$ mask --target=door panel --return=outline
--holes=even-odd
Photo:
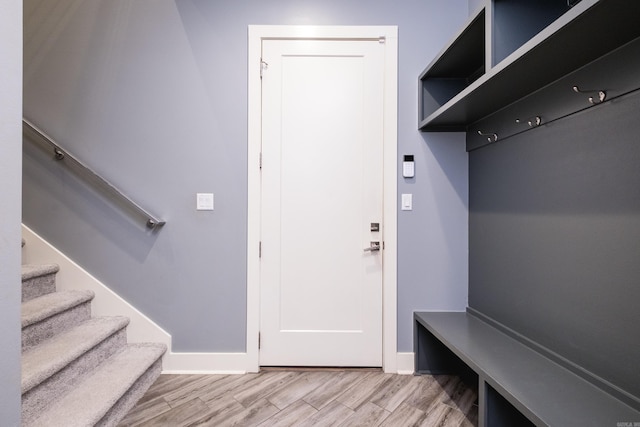
[[[381,241],[383,230],[371,232],[371,222],[382,223],[382,170],[383,46],[374,41],[265,40],[263,44],[263,123],[261,306],[261,337],[260,364],[265,365],[380,366],[382,361],[382,257],[380,252],[365,252],[371,241]]]

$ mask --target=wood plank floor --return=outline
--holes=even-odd
[[[477,425],[477,398],[475,390],[467,387],[459,378],[451,376],[410,376],[385,374],[378,370],[295,370],[273,369],[254,374],[236,375],[161,375],[119,426],[261,426],[381,426],[468,427]]]

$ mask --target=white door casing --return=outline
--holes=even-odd
[[[384,44],[374,40],[264,40],[262,52],[262,180],[261,267],[260,288],[261,312],[260,331],[261,337],[260,364],[266,366],[382,366],[382,257],[380,251],[363,251],[373,241],[380,243],[383,230],[371,231],[371,222],[381,226],[383,197],[382,170]]]
[[[384,269],[382,273],[382,294],[376,293],[382,300],[382,340],[382,365],[386,372],[396,372],[396,338],[397,334],[396,305],[396,248],[397,98],[397,27],[297,27],[251,26],[249,30],[249,75],[248,214],[247,291],[247,371],[256,372],[261,364],[270,364],[260,360],[258,348],[258,331],[260,323],[261,267],[258,251],[261,234],[272,231],[260,228],[262,211],[269,215],[269,208],[265,212],[261,199],[260,159],[262,130],[262,100],[260,75],[263,42],[267,40],[288,40],[287,46],[323,45],[320,40],[346,41],[345,45],[357,46],[367,45],[381,53],[384,66],[384,83],[379,86],[383,92],[384,105],[377,123],[381,124],[383,139],[381,172],[384,189],[381,218],[375,218],[379,213],[360,221],[361,227],[367,227],[350,233],[352,242],[356,240],[360,252],[372,240],[384,241],[385,247],[384,252],[374,254],[358,252],[355,264],[359,262],[374,275],[384,256]],[[327,318],[325,322],[315,322],[316,316],[306,316],[287,302],[285,323],[297,316],[301,322],[292,329],[321,330],[341,322],[345,325],[354,324],[353,330],[359,330],[359,317],[347,309],[339,320]],[[308,218],[313,222],[321,221],[322,212],[315,218],[310,217],[317,208],[304,210],[305,206],[313,202],[312,194],[302,205],[303,216],[299,210],[293,216],[304,220],[293,227],[286,226],[285,235],[312,225],[303,222]],[[349,74],[348,68],[340,69],[347,63],[357,61],[359,56],[345,51],[341,58],[347,61],[336,61],[333,72],[340,74]],[[297,61],[290,62],[287,66],[301,67],[307,70],[302,75],[313,73],[316,58],[312,55]],[[309,148],[322,142],[308,138],[311,146],[301,147],[297,154],[291,151],[299,149],[292,145],[287,146],[286,151],[295,157],[308,153]],[[320,307],[322,297],[322,280],[330,280],[330,274],[317,283],[315,299]],[[284,298],[292,301],[304,297],[296,288],[289,286],[289,295]],[[377,237],[368,230],[370,222],[379,222],[384,224]],[[314,153],[319,167],[323,167],[330,158],[321,159],[321,150]],[[291,284],[303,277],[295,274],[305,274],[302,267],[302,273],[295,273],[284,282]],[[300,90],[309,85],[302,81],[288,86]],[[299,174],[305,172],[304,167],[298,171],[287,167],[287,173]],[[283,185],[296,184],[294,179],[284,179]],[[317,41],[317,43],[294,43],[295,40]],[[322,91],[306,94],[311,97],[322,95]],[[364,204],[380,205],[375,198]],[[378,351],[378,363],[374,360],[363,364],[379,364],[380,351]],[[332,192],[339,190],[335,187],[322,190]],[[315,239],[322,239],[322,234],[315,233]],[[336,363],[358,364],[347,360]],[[280,154],[278,150],[273,158],[279,159]],[[364,178],[375,180],[375,174]],[[287,211],[292,207],[299,208],[290,202]],[[350,203],[346,195],[342,203]],[[349,90],[349,83],[340,90]],[[309,194],[307,188],[303,188],[303,193]],[[315,126],[322,126],[320,119]],[[280,210],[271,214],[280,215]],[[293,361],[283,363],[300,364]],[[360,212],[359,208],[349,210]],[[318,352],[317,348],[309,353]],[[357,299],[351,298],[352,303]]]

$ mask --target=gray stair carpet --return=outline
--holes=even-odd
[[[55,275],[59,270],[59,266],[54,264],[48,264],[44,265],[22,265],[22,301],[24,302],[29,300],[55,291]]]
[[[129,344],[103,363],[85,378],[83,382],[30,422],[23,424],[25,426],[64,426],[69,427],[76,426],[115,425],[133,406],[160,373],[160,359],[167,348],[162,344]]]
[[[83,355],[108,338],[121,331],[129,324],[129,318],[119,316],[117,317],[99,317],[93,318],[71,329],[59,334],[38,346],[24,353],[22,357],[22,393],[27,392]]]
[[[162,372],[162,356],[166,350],[165,344],[127,344],[126,331],[129,319],[121,316],[105,317],[91,317],[91,303],[95,293],[87,290],[56,291],[55,278],[60,268],[56,265],[22,265],[22,302],[22,426],[115,426],[135,404]]]
[[[94,292],[86,290],[71,290],[50,293],[28,301],[22,304],[21,322],[22,326],[22,351],[27,350],[45,340],[90,318],[91,314],[90,302],[94,297]]]
[[[23,354],[22,363],[22,414],[23,422],[27,422],[49,406],[63,394],[70,391],[98,366],[126,345],[126,335],[125,328],[129,319],[122,317],[113,318],[94,318],[77,327],[61,334]]]

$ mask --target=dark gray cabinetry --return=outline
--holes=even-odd
[[[640,36],[640,1],[618,0],[583,0],[577,3],[565,0],[486,0],[467,25],[420,75],[419,129],[423,131],[467,131],[469,126],[554,82]],[[479,61],[478,56],[483,56],[484,61]]]

